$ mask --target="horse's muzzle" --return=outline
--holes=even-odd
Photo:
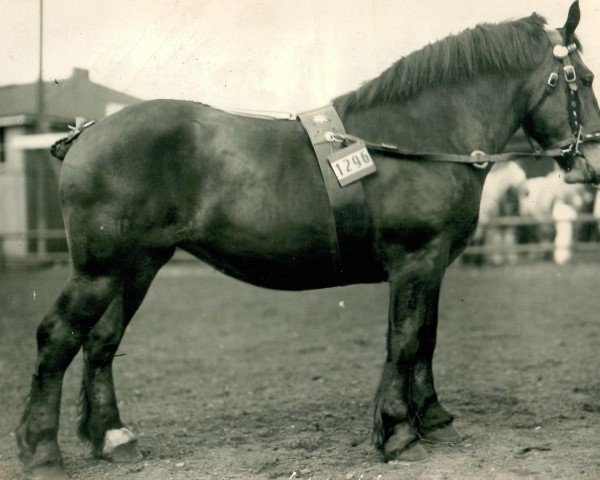
[[[572,169],[569,171],[564,173],[564,181],[571,184],[575,183],[596,184],[600,183],[600,143],[587,143],[579,147],[583,157],[579,156],[575,158]]]

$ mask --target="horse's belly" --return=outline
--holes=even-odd
[[[265,239],[247,239],[229,237],[217,242],[184,243],[180,246],[223,273],[243,281],[262,287],[285,290],[301,290],[331,287],[339,284],[338,273],[335,268],[332,253],[326,244],[318,245],[313,238],[307,239],[304,247],[285,248],[285,243],[273,238],[272,242]]]

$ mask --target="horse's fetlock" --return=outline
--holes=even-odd
[[[40,466],[52,466],[50,465],[62,466],[62,459],[59,447],[55,437],[56,432],[52,430],[47,430],[36,432],[31,432],[27,421],[21,421],[15,431],[15,435],[19,451],[18,455],[20,460],[24,463],[26,469],[34,469]]]
[[[454,416],[450,413],[436,400],[427,406],[420,417],[420,427],[424,429],[431,429],[450,424],[454,420]]]
[[[27,433],[27,422],[22,419],[15,431],[15,437],[19,451],[19,457],[23,462],[29,456],[33,454],[33,450],[31,445],[30,445]]]
[[[384,402],[381,408],[381,413],[386,417],[396,422],[401,421],[406,419],[408,415],[408,408],[405,402],[398,398],[388,398]]]

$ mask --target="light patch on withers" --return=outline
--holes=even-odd
[[[110,457],[114,450],[120,446],[131,442],[136,440],[135,434],[129,429],[124,427],[124,428],[108,430],[105,434],[104,443],[102,453],[103,457]]]

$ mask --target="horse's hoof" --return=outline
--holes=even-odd
[[[385,451],[386,458],[388,461],[409,462],[417,462],[421,461],[426,460],[428,455],[426,451],[420,443],[415,442],[402,450],[397,450],[389,452]]]
[[[71,478],[69,476],[61,466],[57,465],[50,466],[41,466],[26,472],[24,477],[28,480],[68,480]]]
[[[114,463],[129,463],[136,462],[144,457],[137,446],[137,441],[134,434],[127,428],[108,430],[105,435],[104,445],[102,451],[102,457]]]
[[[394,427],[393,433],[384,445],[384,453],[386,460],[409,462],[414,462],[423,460],[427,457],[427,453],[423,447],[417,442],[417,438],[410,427],[406,424],[399,424]]]
[[[449,424],[439,428],[422,432],[420,432],[420,437],[422,441],[432,443],[457,443],[461,442],[464,438],[464,436],[450,424]]]
[[[141,460],[143,456],[138,447],[136,441],[132,441],[132,442],[118,446],[109,456],[105,457],[108,460],[115,463],[130,463],[135,462]]]

